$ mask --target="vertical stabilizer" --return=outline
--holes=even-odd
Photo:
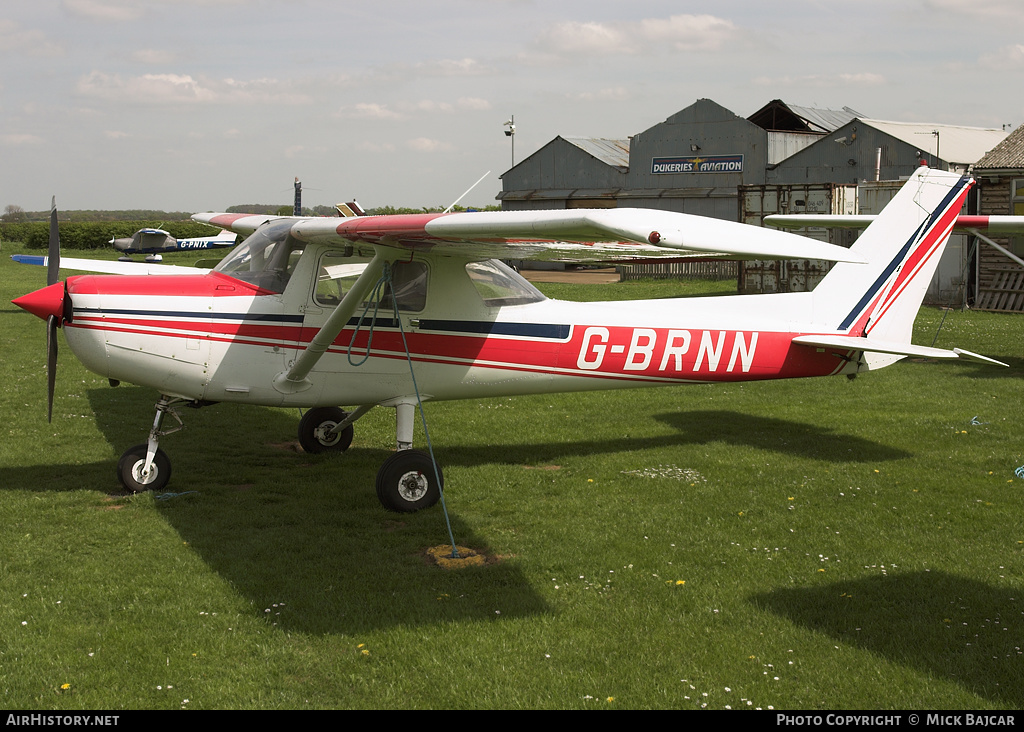
[[[814,291],[814,320],[823,326],[849,335],[870,337],[882,340],[909,343],[915,318],[973,180],[956,174],[920,167],[875,220],[856,241],[851,249],[869,261],[867,265],[840,263],[835,265]]]

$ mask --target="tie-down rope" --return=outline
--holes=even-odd
[[[422,401],[415,376],[413,362],[398,308],[397,300],[392,285],[391,264],[385,261],[382,274],[372,291],[371,298],[366,304],[350,340],[347,350],[347,357],[351,366],[359,367],[369,359],[380,304],[387,290],[391,288],[391,300],[394,319],[398,325],[415,393],[418,408],[434,473],[435,480],[439,490],[440,500],[452,548],[451,559],[460,559],[455,542],[450,519],[446,506],[443,487],[437,462],[434,453]],[[354,360],[353,353],[356,339],[370,310],[372,304],[373,313],[369,320],[368,340],[365,355],[358,361]]]

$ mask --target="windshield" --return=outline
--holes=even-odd
[[[235,248],[214,270],[276,293],[282,293],[302,251],[302,243],[290,237],[289,233],[294,221],[285,219],[268,223],[262,226]]]
[[[467,263],[466,269],[471,280],[483,299],[486,306],[493,307],[528,304],[545,300],[545,296],[508,266],[497,260]]]

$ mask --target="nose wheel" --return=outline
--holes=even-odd
[[[169,458],[162,449],[157,449],[147,469],[148,443],[143,443],[132,447],[125,451],[118,462],[117,470],[119,479],[123,487],[133,493],[155,490],[161,490],[167,486],[171,475],[171,464]]]
[[[171,464],[167,455],[158,445],[160,437],[182,429],[182,420],[174,410],[174,405],[184,400],[163,395],[156,405],[156,414],[148,442],[134,446],[124,452],[118,462],[117,473],[121,485],[127,490],[133,493],[155,490],[162,490],[169,482],[171,474]],[[178,426],[162,431],[163,419],[168,413],[177,421]]]

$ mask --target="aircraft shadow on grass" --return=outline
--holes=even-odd
[[[806,423],[723,410],[701,410],[656,415],[656,419],[674,428],[682,444],[703,444],[719,442],[788,454],[795,457],[845,462],[889,461],[912,457],[911,453],[857,436],[841,433],[828,428]]]
[[[1007,708],[1024,708],[1024,688],[1021,671],[1024,653],[1024,598],[1018,590],[1010,590],[939,571],[898,573],[805,588],[783,588],[749,597],[752,604],[835,639],[937,678],[954,682],[970,692]],[[916,706],[913,699],[904,699],[909,708]]]
[[[451,545],[440,509],[410,515],[385,513],[377,501],[373,487],[377,466],[367,459],[360,468],[337,470],[321,481],[300,478],[285,485],[199,485],[188,480],[170,485],[171,492],[155,498],[158,514],[215,574],[250,604],[251,614],[279,630],[325,635],[401,627],[441,625],[452,622],[491,622],[551,613],[551,608],[515,566],[499,559],[488,565],[448,571],[431,565],[425,549]],[[110,486],[112,502],[101,510],[117,510],[133,499],[123,493],[109,461],[65,466],[36,466],[5,469],[6,491],[71,491],[86,485]],[[487,543],[451,510],[452,531],[458,545],[487,553]],[[109,584],[139,583],[121,572],[104,556]],[[152,544],[131,550],[160,554],[173,548]],[[147,577],[140,582],[161,584],[161,577]],[[167,577],[167,582],[182,583],[182,578]]]
[[[385,450],[360,449],[343,456],[308,456],[289,447],[268,447],[276,438],[295,435],[298,413],[225,405],[197,411],[181,410],[187,428],[164,442],[174,452],[175,472],[168,490],[173,497],[155,502],[159,513],[206,565],[251,603],[253,614],[284,630],[319,634],[354,633],[375,628],[440,624],[455,621],[491,621],[549,613],[549,606],[512,563],[497,560],[484,567],[448,571],[430,565],[424,550],[450,543],[440,509],[411,514],[390,514],[381,508],[374,491],[377,466]],[[99,388],[87,392],[100,432],[114,446],[144,441],[148,426],[125,415],[148,413],[153,399],[151,390],[123,385],[117,389]],[[108,486],[112,495],[123,495],[112,461],[74,465],[48,464],[14,469],[4,476],[9,490],[68,490],[86,486]],[[487,553],[486,540],[450,510],[455,543]],[[231,471],[214,471],[216,466],[231,465]],[[285,472],[288,483],[277,483]]]
[[[225,405],[197,411],[182,410],[187,429],[165,443],[173,450],[176,468],[169,491],[183,493],[198,488],[202,496],[183,495],[157,504],[161,514],[212,570],[232,584],[261,614],[278,601],[286,604],[267,615],[283,629],[314,633],[357,632],[368,628],[487,619],[548,613],[551,609],[514,567],[501,561],[478,570],[446,572],[426,565],[422,550],[448,542],[439,510],[409,515],[383,513],[374,494],[376,467],[387,450],[358,448],[337,459],[266,448],[276,436],[294,436],[297,416],[281,410],[261,410]],[[535,464],[575,455],[619,452],[661,446],[680,447],[720,440],[808,457],[850,461],[899,459],[906,453],[865,440],[796,422],[720,411],[659,414],[658,418],[676,431],[662,436],[545,443],[442,448],[441,462],[448,465]],[[143,388],[93,389],[87,393],[101,433],[114,447],[144,441],[147,424],[128,415],[146,415],[152,407],[153,393]],[[118,489],[113,463],[81,465],[50,465],[19,469],[7,477],[11,487],[110,485],[112,493]],[[486,550],[485,542],[455,514],[452,522],[457,544]],[[288,485],[274,485],[287,461],[294,467]],[[227,464],[233,472],[207,475]],[[424,583],[423,572],[436,573]]]

